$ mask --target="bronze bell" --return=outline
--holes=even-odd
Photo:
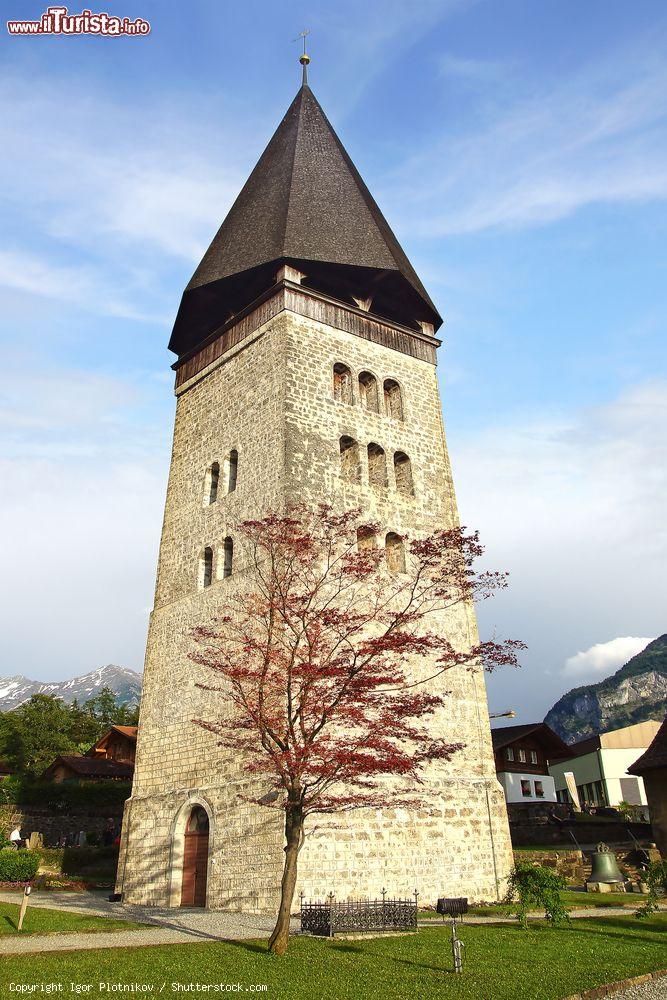
[[[611,850],[608,845],[599,842],[596,849],[591,855],[592,863],[592,872],[587,882],[600,883],[623,883],[625,880],[618,867],[615,854]]]

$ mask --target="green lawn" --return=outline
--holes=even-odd
[[[28,906],[20,934],[65,932],[116,931],[141,928],[141,924],[91,915],[76,914],[54,909]],[[17,934],[17,926],[19,914],[19,905],[7,903],[0,903],[0,935],[9,934]]]
[[[265,942],[200,943],[120,950],[111,949],[3,958],[0,982],[74,982],[94,984],[87,996],[111,995],[100,991],[99,983],[153,984],[156,995],[165,982],[164,996],[175,995],[171,983],[219,984],[240,983],[243,993],[252,985],[265,984],[270,1000],[367,1000],[370,996],[389,1000],[557,1000],[582,990],[665,967],[667,920],[663,915],[640,921],[631,916],[578,921],[569,927],[553,929],[539,923],[524,931],[515,925],[463,926],[460,935],[466,946],[464,974],[453,974],[448,930],[434,926],[408,936],[353,940],[294,938],[287,955],[279,959],[267,954]]]

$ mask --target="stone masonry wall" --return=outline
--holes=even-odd
[[[128,901],[178,905],[180,845],[186,815],[194,802],[206,806],[211,824],[207,906],[261,911],[275,908],[282,861],[281,813],[245,804],[241,796],[250,790],[239,762],[222,755],[212,736],[191,722],[218,711],[213,695],[196,688],[196,682],[210,680],[188,658],[188,630],[199,622],[210,621],[223,594],[243,583],[243,551],[235,544],[233,577],[220,580],[221,546],[238,521],[295,500],[361,507],[387,531],[411,535],[458,523],[434,367],[428,363],[295,314],[284,311],[179,391],[172,460],[161,545],[155,606],[149,631],[133,794],[126,807],[118,887]],[[497,898],[512,863],[504,795],[495,777],[483,676],[476,672],[449,671],[432,685],[449,696],[432,726],[450,741],[465,745],[445,768],[433,768],[425,795],[429,809],[355,813],[317,826],[301,851],[299,887],[308,897],[334,892],[341,898],[418,890],[424,900],[440,895],[466,895],[479,900]],[[358,374],[370,370],[381,388],[385,377],[397,380],[403,393],[404,421],[363,410],[358,402]],[[232,447],[239,453],[237,489],[208,506],[204,502],[205,475],[213,460],[222,463]],[[463,646],[477,640],[474,611],[464,607],[440,622],[455,643]],[[349,485],[340,476],[339,437],[352,436],[360,445],[361,483]],[[387,456],[388,486],[378,492],[368,487],[367,444],[380,444]],[[348,364],[354,375],[354,405],[335,402],[332,393],[333,364]],[[415,497],[399,496],[394,479],[393,452],[407,453],[412,463]],[[198,590],[198,563],[205,545],[214,549],[213,586]],[[412,665],[415,678],[431,676],[435,666],[428,659]]]

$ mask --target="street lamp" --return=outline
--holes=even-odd
[[[490,714],[489,717],[490,719],[503,718],[505,717],[510,718],[516,718],[516,710],[511,709],[501,713]]]

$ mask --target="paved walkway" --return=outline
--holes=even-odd
[[[108,902],[107,893],[91,891],[81,893],[35,892],[31,893],[29,906],[63,910],[84,915],[94,915],[145,923],[145,928],[135,930],[62,933],[0,936],[0,954],[16,954],[33,952],[127,947],[218,940],[233,940],[268,937],[273,929],[276,917],[196,909],[167,908],[161,909]],[[19,893],[0,892],[0,902],[20,903]],[[293,920],[293,929],[297,931],[299,920]]]
[[[86,950],[98,948],[120,948],[220,940],[237,940],[268,937],[273,929],[274,918],[270,916],[195,909],[168,908],[160,909],[109,902],[104,891],[90,891],[82,893],[32,892],[29,907],[43,907],[88,915],[96,915],[145,923],[145,928],[122,931],[76,932],[18,936],[0,935],[0,954],[16,954],[53,951]],[[622,907],[607,907],[600,909],[590,908],[571,911],[571,918],[627,916],[632,911]],[[487,917],[466,917],[467,924],[514,923],[516,918],[491,916]],[[0,902],[20,903],[19,893],[0,892]],[[443,926],[442,922],[436,918],[419,921],[420,928]],[[299,921],[293,917],[292,930],[298,931]],[[541,914],[535,913],[528,919],[541,919]]]

